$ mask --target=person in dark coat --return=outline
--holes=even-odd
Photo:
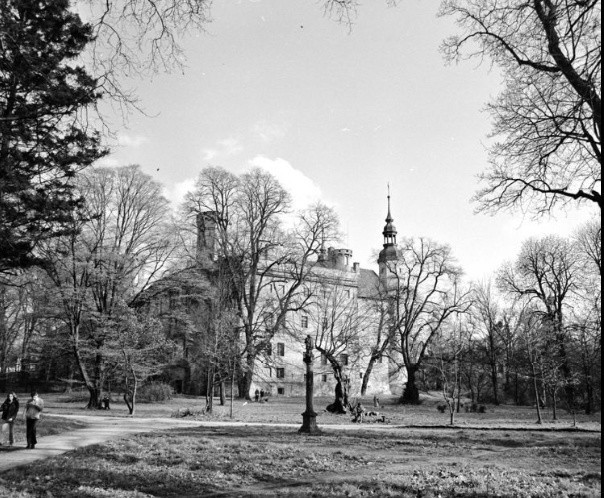
[[[35,449],[35,445],[37,444],[37,437],[36,428],[41,416],[44,406],[43,400],[39,397],[37,392],[32,392],[32,398],[27,402],[25,412],[27,443],[27,449]]]
[[[14,434],[13,429],[15,420],[17,416],[19,409],[19,402],[17,397],[14,392],[8,394],[6,399],[0,408],[3,424],[7,424],[8,434],[8,443],[11,447],[14,443]]]

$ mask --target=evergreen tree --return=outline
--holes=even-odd
[[[87,166],[103,155],[98,133],[92,131],[84,119],[86,109],[96,103],[101,97],[96,81],[74,62],[92,39],[92,27],[83,23],[78,16],[69,10],[69,0],[0,0],[0,273],[28,266],[36,262],[33,251],[40,240],[65,233],[68,220],[81,201],[74,196],[72,180],[76,171]]]

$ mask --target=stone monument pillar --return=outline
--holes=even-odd
[[[321,432],[317,425],[316,420],[317,415],[314,411],[313,403],[314,385],[313,360],[313,349],[314,349],[312,337],[309,334],[305,340],[306,348],[303,358],[306,365],[306,411],[302,414],[303,418],[303,424],[298,432],[306,434],[315,435],[321,434]]]

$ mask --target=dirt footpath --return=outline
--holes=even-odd
[[[35,450],[27,450],[23,444],[5,449],[0,452],[0,472],[16,467],[29,464],[39,460],[59,455],[82,447],[101,443],[132,434],[150,432],[187,427],[200,427],[200,422],[166,418],[138,419],[92,416],[79,416],[60,415],[61,418],[69,418],[84,422],[89,426],[85,428],[60,434],[54,436],[40,437]],[[47,423],[52,423],[52,414],[46,416]]]

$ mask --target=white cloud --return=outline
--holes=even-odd
[[[177,183],[171,185],[164,188],[164,195],[172,204],[172,206],[175,210],[182,203],[184,199],[186,194],[194,189],[195,183],[195,178],[189,178]]]
[[[236,155],[241,152],[243,148],[239,141],[236,138],[230,137],[225,139],[221,140],[217,143],[217,147],[213,148],[207,148],[202,151],[204,161],[208,162],[212,161],[218,157],[228,157]]]
[[[213,161],[218,155],[220,153],[215,149],[204,149],[203,152],[203,157],[204,161],[209,162]]]
[[[132,136],[125,134],[121,134],[117,137],[118,145],[126,147],[137,148],[146,143],[150,141],[147,137],[140,135],[136,135]]]
[[[272,174],[292,196],[294,210],[303,209],[314,203],[322,199],[322,192],[318,185],[301,171],[295,168],[287,161],[281,158],[271,159],[264,156],[257,156],[249,162],[250,167],[258,167]]]
[[[286,126],[270,123],[267,121],[263,120],[256,122],[252,129],[253,133],[259,137],[262,141],[267,142],[272,142],[281,139],[285,136],[286,132]]]

